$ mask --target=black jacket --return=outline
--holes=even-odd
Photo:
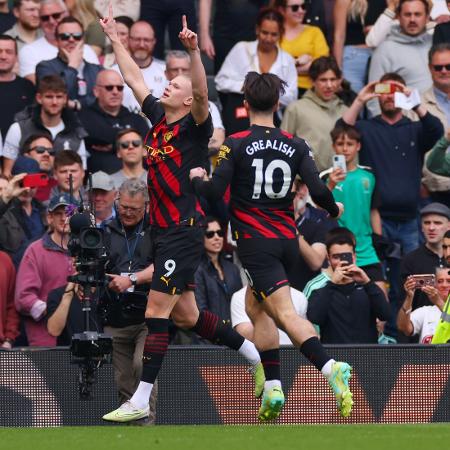
[[[328,282],[326,286],[313,292],[308,303],[307,317],[312,322],[320,327],[321,342],[325,344],[366,344],[377,343],[378,335],[376,327],[376,319],[385,320],[389,319],[390,308],[384,294],[378,286],[371,282],[365,285],[360,285],[355,283],[340,285]]]

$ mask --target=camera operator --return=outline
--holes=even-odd
[[[106,272],[112,278],[101,303],[104,317],[104,331],[113,337],[113,349],[112,360],[121,404],[130,399],[137,387],[141,375],[143,350],[147,332],[144,317],[149,287],[153,272],[149,221],[144,218],[148,201],[148,193],[146,183],[136,178],[132,178],[123,182],[119,189],[118,198],[116,202],[117,216],[105,226],[105,245],[109,252],[109,260],[106,266]],[[156,389],[150,399],[150,414],[149,423],[154,422],[156,406]]]

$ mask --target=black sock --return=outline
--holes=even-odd
[[[198,334],[201,337],[209,340],[213,343],[219,345],[224,345],[234,350],[239,350],[246,339],[233,329],[229,321],[222,320],[215,314],[209,311],[205,310],[200,312],[198,320],[195,326],[191,330]]]
[[[280,353],[278,348],[259,352],[267,381],[272,380],[281,380],[280,369]]]
[[[326,363],[331,359],[327,353],[317,337],[312,337],[303,342],[300,348],[300,350],[305,357],[320,371]]]
[[[160,318],[151,318],[146,320],[146,324],[148,328],[149,332],[146,339],[143,354],[143,367],[141,380],[145,382],[154,384],[155,381],[160,369],[165,355],[167,351],[169,337],[168,330],[169,320]]]

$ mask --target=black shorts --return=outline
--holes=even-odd
[[[193,290],[195,286],[195,282],[194,275],[200,263],[201,257],[204,251],[204,229],[197,226],[177,226],[179,227],[161,228],[154,228],[152,231],[153,245],[153,254],[154,272],[151,284],[151,289],[156,291],[173,295],[178,295],[187,290]]]
[[[372,282],[382,282],[386,281],[386,279],[384,275],[383,268],[381,263],[373,263],[375,264],[370,264],[365,266],[361,266],[361,269],[363,269]]]
[[[237,241],[238,247],[238,254],[256,299],[260,302],[281,287],[289,284],[287,273],[298,258],[299,252],[299,245],[297,239],[240,239]]]

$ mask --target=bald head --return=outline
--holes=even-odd
[[[113,70],[102,70],[97,76],[96,84],[93,91],[97,99],[100,108],[113,115],[115,115],[119,112],[123,98],[123,88],[124,84],[121,75],[117,72]]]
[[[142,21],[138,21],[131,26],[129,38],[129,49],[131,55],[140,68],[146,68],[152,61],[152,56],[156,42],[155,35],[153,28],[148,22]]]

